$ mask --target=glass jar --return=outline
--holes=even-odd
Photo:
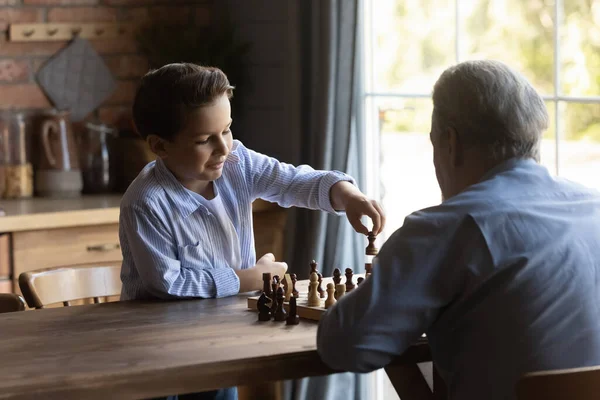
[[[0,179],[2,182],[2,197],[7,198],[22,198],[31,197],[33,193],[33,170],[32,165],[29,161],[27,139],[27,120],[23,112],[6,110],[0,112],[0,126],[1,166]]]
[[[101,123],[96,123],[90,122],[85,125],[85,131],[81,134],[79,146],[80,154],[80,164],[83,180],[83,192],[89,194],[107,193],[113,191],[115,187],[115,161],[113,148],[114,146],[114,140],[117,135],[117,130],[114,128]]]

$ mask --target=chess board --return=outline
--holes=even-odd
[[[307,306],[308,298],[308,280],[298,281],[295,288],[299,291],[299,296],[297,299],[297,313],[300,318],[318,321],[325,312],[326,310],[324,306],[326,297],[321,299],[321,305],[318,307]],[[257,304],[260,294],[253,296],[247,298],[247,306],[249,310],[257,311]],[[327,283],[333,282],[331,278],[323,278],[322,287],[326,288]],[[353,280],[355,284],[358,277],[364,277],[364,274],[355,274]],[[284,301],[284,309],[289,312],[289,303]],[[342,283],[345,281],[342,278]]]

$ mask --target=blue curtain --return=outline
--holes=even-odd
[[[357,181],[360,188],[364,190],[364,168],[362,124],[360,108],[362,104],[360,25],[361,0],[296,0],[298,22],[299,100],[298,104],[301,129],[301,163],[306,163],[317,169],[338,170],[351,174]],[[323,276],[331,276],[334,268],[344,269],[350,266],[357,273],[364,271],[365,248],[367,243],[364,236],[356,233],[345,218],[307,210],[297,210],[289,267],[301,279],[308,278],[310,260],[315,259]],[[285,400],[316,399],[324,400],[345,399],[367,399],[367,375],[345,373],[285,382]]]

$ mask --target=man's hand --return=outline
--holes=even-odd
[[[369,230],[361,221],[361,217],[364,215],[368,216],[373,222],[373,234],[378,235],[383,229],[385,225],[385,214],[380,204],[376,201],[368,198],[353,185],[349,182],[341,181],[332,186],[330,193],[331,202],[334,209],[340,211],[345,211],[348,219],[356,232],[367,235]]]
[[[239,292],[241,293],[263,289],[263,282],[262,277],[263,273],[271,273],[271,276],[279,275],[282,280],[288,268],[286,262],[276,262],[273,253],[267,253],[258,260],[255,266],[247,269],[235,270],[235,272],[238,276],[240,281],[240,288]]]

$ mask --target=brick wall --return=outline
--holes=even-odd
[[[158,24],[192,24],[207,25],[210,20],[212,1],[208,0],[0,0],[0,109],[14,108],[25,109],[33,109],[51,107],[49,101],[35,81],[35,74],[47,59],[65,47],[68,42],[9,42],[7,32],[10,23],[27,22],[148,22]],[[130,108],[138,78],[147,70],[147,62],[137,51],[136,44],[133,38],[128,40],[120,39],[103,39],[90,41],[118,80],[118,89],[98,110],[98,115],[103,121],[122,127],[128,127]]]

